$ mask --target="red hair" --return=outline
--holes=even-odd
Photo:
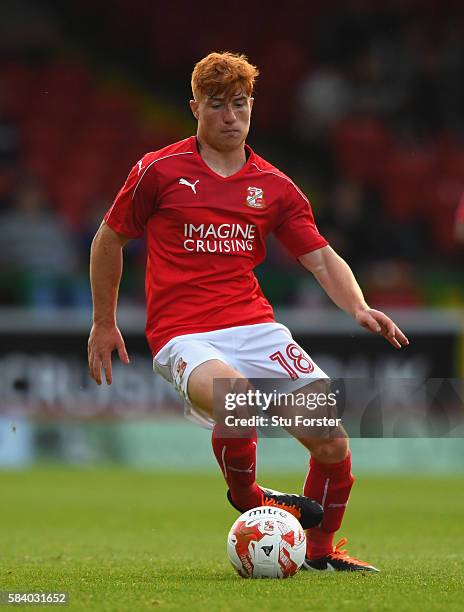
[[[252,96],[255,81],[259,73],[257,67],[249,63],[246,55],[227,52],[218,53],[214,52],[206,56],[195,65],[192,75],[191,83],[194,99],[198,101],[202,97],[210,97],[218,94],[233,95],[237,89],[242,89],[247,96]]]

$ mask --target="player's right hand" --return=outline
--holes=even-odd
[[[95,380],[98,385],[102,385],[102,375],[101,371],[102,365],[105,372],[106,381],[109,386],[112,382],[112,369],[111,356],[113,351],[117,350],[120,360],[127,365],[130,361],[128,356],[123,338],[117,326],[105,326],[93,324],[88,341],[88,359],[90,376]]]

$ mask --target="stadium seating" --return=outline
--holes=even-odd
[[[414,107],[365,109],[353,106],[330,129],[311,136],[311,130],[295,130],[298,88],[304,78],[328,61],[348,83],[357,55],[366,52],[362,45],[353,47],[353,59],[344,52],[343,42],[331,45],[333,56],[326,57],[324,41],[318,38],[318,28],[322,23],[325,32],[343,30],[343,20],[327,21],[323,2],[300,3],[301,17],[297,23],[289,14],[268,14],[268,24],[281,28],[279,38],[270,44],[265,32],[257,26],[251,40],[245,28],[237,28],[234,19],[224,20],[220,11],[178,22],[169,5],[147,3],[142,0],[103,0],[96,4],[87,0],[72,0],[62,12],[84,22],[91,16],[95,23],[106,23],[101,42],[116,53],[121,39],[130,46],[128,63],[143,60],[138,81],[131,80],[132,73],[121,66],[118,82],[83,53],[70,53],[63,48],[39,60],[13,53],[0,60],[0,113],[16,122],[20,135],[21,172],[27,171],[41,180],[51,204],[78,233],[87,222],[96,200],[110,202],[130,169],[145,151],[154,150],[187,135],[187,126],[178,120],[180,103],[188,94],[188,75],[192,62],[227,39],[229,48],[243,49],[262,69],[256,90],[261,102],[256,107],[252,134],[258,145],[270,143],[271,154],[284,156],[289,166],[283,168],[313,195],[316,214],[331,206],[330,190],[343,181],[351,181],[374,193],[384,209],[383,214],[398,228],[425,227],[432,251],[451,266],[457,251],[453,239],[453,220],[458,200],[464,189],[464,145],[459,139],[459,129],[437,123],[424,135],[414,133]],[[345,11],[367,42],[380,40],[372,15],[351,15],[349,6]],[[18,174],[12,167],[0,167],[0,201],[7,201]],[[403,40],[400,35],[392,42],[392,52],[401,52],[409,45],[407,31]],[[420,65],[405,64],[409,84],[420,74]],[[248,18],[258,24],[262,9],[257,5],[249,8]],[[369,77],[359,71],[351,84],[369,86]],[[174,21],[183,45],[170,44]],[[389,66],[395,74],[388,74],[394,88],[399,66]],[[274,143],[273,138],[282,138],[286,148]],[[153,91],[160,91],[160,100],[153,101]],[[441,24],[446,28],[447,16],[443,11]],[[196,33],[195,39],[189,36],[192,25]],[[191,6],[183,0],[178,9]],[[212,28],[220,23],[220,35]],[[438,51],[447,38],[439,39]],[[376,254],[367,252],[367,260]]]

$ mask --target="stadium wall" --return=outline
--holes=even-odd
[[[0,311],[0,466],[19,466],[38,461],[62,461],[73,464],[114,463],[149,469],[196,470],[216,469],[211,454],[209,432],[182,419],[182,407],[170,386],[152,373],[151,359],[143,333],[144,311],[121,311],[120,322],[133,361],[128,368],[115,362],[114,385],[98,387],[88,378],[86,359],[86,343],[90,319],[87,311],[62,312],[53,316],[35,311]],[[277,312],[277,319],[288,325],[297,339],[323,368],[333,376],[436,377],[463,378],[462,350],[464,322],[461,311],[406,311],[393,314],[410,337],[411,347],[400,353],[393,351],[388,344],[356,327],[343,313],[293,310]],[[460,471],[464,469],[464,446],[459,433],[453,438],[355,439],[351,441],[356,469],[361,472],[397,472],[409,469],[417,473]],[[304,470],[305,450],[289,438],[262,439],[260,446],[260,464],[265,471],[287,471]]]

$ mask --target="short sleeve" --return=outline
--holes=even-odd
[[[293,256],[297,258],[305,254],[328,245],[327,241],[319,232],[315,223],[310,203],[304,194],[290,181],[289,181],[285,191],[281,208],[274,233],[278,239],[287,249]]]
[[[133,167],[126,180],[116,197],[113,204],[104,217],[105,222],[115,231],[129,238],[138,238],[143,235],[148,220],[155,210],[158,187],[156,173],[153,168],[153,161],[150,162],[150,158],[147,154]]]

